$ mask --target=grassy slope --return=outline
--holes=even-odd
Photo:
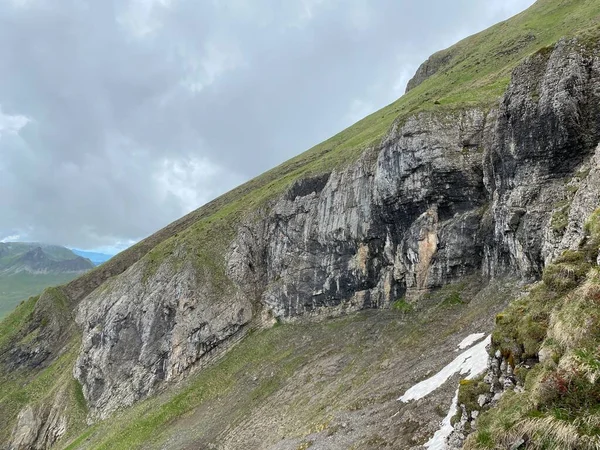
[[[475,106],[487,108],[495,104],[508,86],[510,74],[514,67],[527,56],[557,42],[560,38],[572,36],[590,28],[595,32],[599,29],[600,4],[593,0],[540,0],[529,9],[510,19],[462,41],[445,51],[453,54],[451,60],[436,74],[398,100],[299,156],[271,170],[225,195],[221,207],[211,214],[204,215],[194,226],[159,246],[147,258],[152,271],[184,240],[199,254],[198,262],[210,261],[219,262],[240,218],[250,211],[254,211],[276,196],[297,179],[333,170],[353,161],[367,148],[377,145],[394,122],[423,111],[441,112]]]
[[[222,261],[224,249],[234,232],[237,220],[279,194],[296,179],[338,168],[356,159],[364,149],[378,143],[394,121],[422,111],[443,111],[477,105],[485,108],[495,103],[507,86],[511,70],[526,56],[567,36],[588,27],[597,26],[600,4],[593,0],[540,0],[526,12],[456,44],[451,50],[454,56],[445,68],[400,99],[312,149],[228,193],[166,228],[67,286],[68,293],[76,301],[108,277],[117,275],[142,257],[152,272],[182,242],[188,245],[197,264],[208,267],[217,284],[223,280]],[[28,303],[0,324],[0,356],[8,350],[11,339],[25,339],[21,334],[32,315],[23,311],[32,306]],[[6,393],[0,398],[0,405],[6,408]],[[29,380],[34,379],[35,373],[23,375]],[[60,362],[56,361],[47,370],[52,370]]]
[[[78,276],[77,274],[35,274],[22,273],[14,275],[0,276],[0,320],[10,313],[23,300],[40,293],[47,287],[59,285],[66,283]]]
[[[33,370],[9,370],[1,366],[0,375],[0,445],[7,442],[18,413],[26,406],[51,405],[57,401],[69,409],[68,423],[68,429],[77,429],[85,426],[86,407],[79,384],[73,379],[72,371],[75,360],[80,348],[80,339],[75,335],[50,365]],[[25,344],[34,342],[40,331],[39,327],[31,329],[28,325],[33,318],[36,307],[42,305],[47,312],[42,312],[43,316],[42,323],[57,320],[62,323],[65,332],[68,332],[66,324],[71,314],[68,301],[59,288],[47,288],[41,296],[32,297],[18,305],[12,314],[4,319],[0,328],[0,358],[17,344]]]
[[[477,424],[478,430],[469,438],[466,449],[484,449],[507,448],[523,436],[528,438],[528,448],[589,450],[600,448],[600,269],[595,262],[600,244],[600,210],[595,213],[586,226],[589,236],[587,242],[577,251],[566,251],[556,262],[545,269],[542,282],[532,288],[529,295],[511,304],[509,308],[497,316],[491,351],[500,350],[515,369],[516,376],[524,383],[526,390],[522,393],[508,392],[497,407],[482,415]],[[546,355],[539,364],[526,368],[540,353]]]
[[[76,439],[65,441],[66,448],[106,449],[163,448],[207,448],[210,443],[227,444],[234,448],[261,448],[249,434],[254,430],[264,446],[285,439],[298,443],[311,441],[313,433],[337,434],[340,421],[367,420],[377,423],[390,418],[398,409],[396,398],[431,369],[430,362],[441,364],[440,360],[422,358],[422,353],[433,350],[443,354],[446,341],[453,348],[441,358],[454,358],[453,347],[471,330],[489,330],[495,314],[510,296],[507,285],[487,289],[483,295],[473,295],[480,285],[476,279],[438,292],[428,300],[429,304],[407,313],[397,310],[361,313],[320,323],[288,324],[252,333],[214,365],[172,390],[142,402],[106,421],[83,431]],[[402,421],[394,420],[396,429],[390,430],[372,424],[365,436],[351,435],[348,439],[363,443],[356,448],[363,448],[367,440],[409,439],[406,433],[397,433]],[[437,408],[444,411],[451,394],[446,391]],[[364,410],[376,409],[381,416],[365,416]],[[458,303],[444,300],[454,298],[459,292],[464,301]],[[433,401],[424,411],[435,408]],[[361,422],[358,434],[364,434]],[[349,448],[345,442],[337,448]]]

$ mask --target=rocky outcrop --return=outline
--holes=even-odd
[[[77,322],[83,330],[83,344],[73,374],[82,384],[85,397],[91,408],[91,418],[103,418],[119,407],[129,405],[154,392],[159,383],[177,380],[184,372],[201,361],[206,362],[221,345],[242,337],[252,317],[252,305],[246,298],[233,292],[216,302],[211,292],[215,288],[189,265],[179,268],[167,263],[160,267],[156,273],[145,281],[143,266],[134,266],[118,279],[87,297],[80,307]]]
[[[599,117],[600,59],[576,42],[561,41],[553,50],[545,49],[527,60],[514,71],[511,83],[498,111],[493,131],[488,139],[490,151],[486,153],[484,162],[486,187],[490,195],[494,232],[485,248],[486,270],[491,274],[501,270],[509,270],[527,277],[538,276],[546,259],[560,251],[563,246],[546,232],[551,225],[552,215],[565,206],[559,203],[568,196],[567,184],[591,155],[599,141],[600,129]],[[579,220],[569,231],[571,242],[577,232],[572,228],[578,226],[580,239],[583,222]],[[596,185],[588,187],[595,192],[599,189]]]
[[[435,74],[444,66],[449,63],[454,55],[451,48],[436,53],[429,58],[420,66],[414,76],[409,81],[406,88],[406,92],[408,92],[416,87]]]
[[[481,170],[481,143],[485,122],[482,111],[474,110],[457,115],[422,114],[394,127],[378,152],[366,152],[360,160],[346,169],[323,178],[298,182],[271,209],[266,219],[246,224],[254,238],[249,240],[246,231],[234,242],[230,264],[240,269],[234,273],[241,286],[255,270],[263,270],[262,278],[265,288],[259,300],[276,316],[285,319],[309,315],[384,306],[406,295],[414,297],[427,290],[479,270],[481,247],[471,244],[477,241],[486,199]],[[262,266],[240,264],[251,259],[253,255],[264,255]]]
[[[50,406],[27,406],[18,414],[17,423],[13,431],[10,447],[9,445],[10,450],[43,450],[51,448],[67,431],[67,414],[66,407],[63,401],[65,394],[64,390],[57,395],[54,403]]]
[[[471,394],[476,396],[470,400],[469,404],[463,403],[458,404],[458,411],[452,431],[448,438],[448,446],[450,450],[458,450],[462,448],[467,436],[477,429],[477,419],[481,413],[497,405],[505,392],[511,390],[521,392],[525,389],[521,380],[515,376],[515,369],[530,369],[537,361],[520,363],[518,368],[513,367],[512,363],[498,351],[489,357],[488,368],[485,374],[481,377],[482,381],[478,390]]]
[[[379,146],[369,149],[356,162],[333,172],[297,181],[280,198],[244,220],[225,254],[219,288],[207,269],[193,264],[185,241],[152,273],[143,259],[87,296],[78,309],[77,322],[83,331],[83,345],[74,371],[91,409],[91,419],[103,417],[156,391],[167,381],[175,381],[223,351],[257,322],[269,319],[290,320],[386,306],[401,297],[416,303],[423,293],[473,274],[495,277],[508,273],[525,278],[537,277],[546,261],[576,240],[583,232],[582,218],[597,199],[600,188],[595,168],[594,152],[600,138],[600,61],[596,54],[570,41],[536,54],[515,70],[510,87],[498,108],[488,111],[477,109],[425,112],[396,123]],[[565,229],[553,229],[553,219],[558,211],[568,215],[571,223]],[[574,197],[569,188],[576,177],[578,189]],[[568,211],[558,200],[570,198]]]

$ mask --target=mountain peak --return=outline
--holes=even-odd
[[[4,243],[0,244],[0,274],[15,274],[20,273],[43,274],[74,274],[83,273],[93,268],[94,266],[91,261],[75,254],[66,248],[53,245],[48,245],[37,243],[27,243],[20,242],[16,243]]]

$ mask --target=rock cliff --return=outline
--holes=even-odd
[[[139,263],[86,298],[78,308],[77,322],[83,328],[83,346],[74,371],[95,417],[102,417],[149,394],[166,381],[175,380],[202,361],[205,356],[237,336],[250,324],[262,320],[261,313],[282,321],[370,308],[382,308],[403,297],[416,302],[421,294],[473,274],[495,277],[511,273],[528,280],[538,277],[546,261],[582,237],[583,221],[597,206],[599,187],[594,181],[597,172],[585,169],[594,164],[594,150],[600,139],[600,59],[576,41],[562,41],[554,47],[533,55],[514,71],[509,89],[497,109],[422,113],[394,125],[379,147],[371,148],[347,168],[296,182],[263,212],[249,217],[238,229],[226,255],[228,285],[224,300],[214,302],[211,283],[191,266],[173,267],[189,250],[180,246],[179,254],[166,259],[154,274],[144,279],[144,263]],[[553,225],[558,214],[569,214],[568,228],[558,229]]]
[[[43,294],[17,310],[28,320],[5,335],[0,332],[0,347],[10,341],[11,350],[0,354],[3,366],[18,372],[54,368],[58,360],[78,382],[75,392],[88,425],[98,422],[153,395],[159,395],[205,368],[254,331],[282,323],[292,326],[366,309],[436,310],[444,302],[462,303],[460,296],[435,297],[435,293],[476,278],[479,291],[505,277],[527,283],[539,278],[543,269],[566,249],[578,247],[585,236],[584,223],[600,202],[600,55],[597,39],[570,38],[546,47],[537,44],[535,52],[510,67],[510,82],[499,100],[443,105],[438,102],[398,115],[381,137],[342,163],[308,166],[314,160],[334,158],[333,147],[307,154],[305,166],[294,160],[189,215],[69,285]],[[69,432],[70,422],[64,406],[74,394],[60,390],[14,411],[8,407],[14,423],[9,448],[47,448]],[[439,54],[423,66],[409,85],[410,95],[427,90],[441,67],[450,67],[460,47]],[[422,424],[414,413],[404,412],[403,432],[416,434]],[[493,315],[484,320],[483,311],[464,316],[476,318],[484,332],[490,331]],[[507,50],[519,51],[536,40],[526,33]],[[484,301],[491,314],[509,299]],[[508,378],[503,354],[495,361],[505,367],[493,376]],[[446,339],[457,332],[446,322],[442,339]],[[409,367],[400,365],[406,371],[421,365],[412,354]],[[235,438],[216,433],[223,441]],[[407,323],[390,319],[391,326]],[[472,88],[479,89],[485,82],[480,80]],[[464,324],[456,313],[451,320]],[[412,336],[401,335],[410,344]],[[305,374],[308,384],[314,374]],[[540,8],[552,2],[542,0]]]

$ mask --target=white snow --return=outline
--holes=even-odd
[[[447,439],[453,430],[453,426],[451,424],[451,420],[458,410],[458,396],[459,392],[457,388],[448,413],[441,423],[441,427],[428,442],[423,445],[430,450],[447,450]]]
[[[459,343],[458,348],[459,350],[463,350],[469,347],[478,341],[485,337],[485,333],[476,333],[468,336]]]
[[[474,378],[482,373],[486,370],[488,361],[488,354],[486,348],[491,342],[491,335],[484,340],[462,353],[435,375],[415,385],[405,392],[403,396],[398,399],[403,402],[420,399],[426,396],[440,387],[451,377],[458,372],[462,375],[466,375],[465,379],[470,379]]]

